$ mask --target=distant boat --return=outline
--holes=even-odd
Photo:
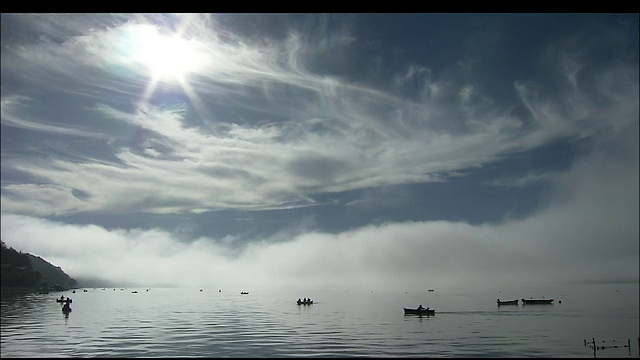
[[[434,289],[428,289],[428,292],[434,292]]]
[[[520,301],[516,299],[514,300],[502,301],[499,299],[497,299],[497,304],[500,305],[518,305],[518,301]]]
[[[239,294],[249,294],[249,292],[245,292],[243,291]]]
[[[435,313],[435,309],[428,309],[430,308],[420,310],[411,308],[405,308],[403,307],[405,316],[406,315],[409,314],[428,315],[434,315]]]
[[[313,300],[304,301],[298,300],[297,303],[297,305],[311,305],[313,304]]]
[[[523,305],[526,304],[552,304],[554,300],[555,299],[522,299]]]

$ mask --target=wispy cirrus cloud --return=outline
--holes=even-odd
[[[424,80],[420,85],[423,93],[437,89],[438,96],[419,101],[308,71],[304,62],[315,49],[294,31],[280,43],[254,44],[216,30],[215,23],[196,15],[176,22],[190,41],[197,41],[209,64],[181,85],[191,93],[170,107],[151,105],[142,96],[149,96],[149,81],[126,51],[133,51],[136,44],[121,41],[139,30],[154,31],[153,18],[138,16],[103,29],[97,28],[80,36],[74,33],[54,45],[51,41],[31,45],[13,54],[27,76],[40,79],[30,69],[47,70],[59,89],[74,94],[78,85],[88,88],[102,120],[137,129],[136,143],[111,146],[119,165],[68,160],[11,162],[7,166],[42,179],[67,195],[74,188],[89,194],[80,205],[57,210],[55,201],[48,202],[52,214],[83,209],[102,211],[188,212],[228,208],[267,209],[314,205],[312,194],[408,183],[429,182],[458,170],[490,163],[512,152],[531,149],[562,137],[585,137],[608,126],[598,119],[622,103],[634,104],[633,79],[621,74],[635,70],[622,67],[591,77],[588,90],[576,86],[577,68],[565,66],[567,82],[573,86],[558,102],[529,85],[515,83],[514,90],[521,102],[504,107],[469,85]],[[19,113],[3,111],[2,124],[46,131],[98,137],[100,133],[77,129],[55,118],[25,118]],[[423,78],[430,71],[413,65],[396,79],[398,85]],[[589,105],[591,85],[614,101],[603,107]],[[126,107],[113,108],[110,100],[124,94],[134,95]],[[3,193],[19,199],[23,190],[4,186]],[[236,106],[236,115],[215,114],[215,107],[227,109]],[[157,92],[175,92],[175,85],[157,84]],[[525,117],[513,112],[513,106],[523,106],[530,115]],[[8,200],[3,210],[18,211]],[[610,125],[633,120],[623,116]],[[29,207],[21,206],[19,211],[29,213]]]

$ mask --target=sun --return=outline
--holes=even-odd
[[[198,71],[200,58],[195,48],[188,41],[175,36],[163,38],[159,37],[148,39],[149,42],[143,43],[139,51],[139,59],[149,70],[152,77],[159,80],[179,80],[185,78],[189,73]]]
[[[128,24],[115,30],[114,34],[109,43],[107,61],[115,66],[111,68],[121,74],[133,75],[132,80],[146,84],[139,100],[142,105],[150,101],[158,88],[174,90],[177,85],[190,100],[203,114],[207,114],[206,108],[191,84],[195,76],[204,76],[212,71],[212,42],[204,42],[201,37],[191,32],[190,38],[185,35],[189,26],[188,17],[184,17],[182,23],[170,29],[149,23]]]
[[[177,34],[162,34],[158,28],[148,25],[132,28],[129,34],[132,38],[131,47],[129,51],[130,61],[145,70],[154,82],[184,82],[187,76],[202,69],[205,63],[205,57],[202,44],[194,39],[186,39]]]

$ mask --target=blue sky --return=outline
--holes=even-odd
[[[505,286],[560,282],[639,281],[638,104],[639,14],[5,14],[1,14],[2,46],[1,186],[2,240],[16,249],[42,256],[78,279],[99,279],[117,284],[231,287],[236,286],[386,287]]]

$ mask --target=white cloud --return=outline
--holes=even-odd
[[[160,286],[175,285],[242,289],[279,286],[318,287],[413,288],[417,286],[441,287],[542,285],[551,282],[586,281],[638,281],[638,172],[597,153],[576,164],[571,171],[559,177],[556,182],[557,196],[547,209],[521,220],[509,220],[495,225],[475,225],[445,221],[392,223],[364,227],[337,234],[302,232],[297,235],[285,232],[268,239],[255,239],[241,250],[226,239],[200,238],[186,241],[161,230],[109,230],[96,226],[77,226],[12,214],[2,214],[2,239],[9,245],[42,257],[60,266],[70,275],[80,278],[98,276],[116,283],[136,282],[140,286]]]
[[[41,119],[33,120],[29,120],[19,115],[21,108],[27,108],[31,106],[37,106],[36,102],[32,99],[22,96],[10,95],[12,96],[3,96],[1,100],[1,121],[3,125],[56,134],[68,135],[101,139],[108,139],[113,137],[110,135],[66,125],[52,125],[46,124],[46,121]]]
[[[553,176],[553,174],[546,172],[538,172],[532,171],[527,173],[522,176],[516,177],[502,178],[489,181],[488,184],[493,186],[506,187],[520,187],[532,185],[549,180],[549,178]]]

